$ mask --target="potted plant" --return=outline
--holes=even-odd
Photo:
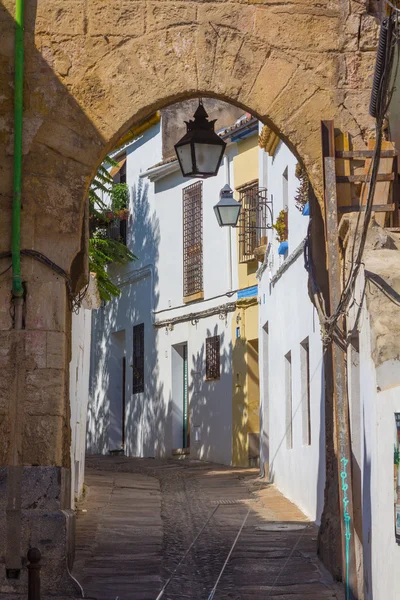
[[[299,163],[297,163],[295,174],[301,185],[297,189],[295,199],[295,204],[297,209],[305,216],[309,216],[310,213],[309,208],[310,186],[310,182],[306,171],[304,167]]]
[[[287,243],[288,235],[288,214],[287,209],[282,209],[279,214],[275,223],[273,226],[277,234],[276,238],[280,243],[278,250],[278,254],[283,255],[288,251],[288,241]]]

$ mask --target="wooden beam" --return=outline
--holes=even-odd
[[[366,208],[366,205],[360,206],[362,207],[354,205],[350,206],[346,206],[338,207],[338,213],[341,214],[355,212],[365,212]],[[393,203],[389,203],[391,204],[373,205],[372,212],[394,212],[397,206]]]
[[[359,151],[336,151],[335,154],[336,158],[347,159],[360,159],[372,158],[374,154],[374,150],[361,150]],[[398,154],[396,150],[388,150],[380,152],[380,158],[394,158]]]
[[[349,421],[349,409],[347,389],[347,376],[344,351],[331,340],[333,375],[333,395],[335,419],[335,432],[339,487],[339,500],[341,524],[342,556],[342,574],[345,587],[345,600],[358,600],[358,588],[355,553],[355,541],[353,507],[352,465],[351,448]],[[339,304],[341,296],[341,282],[342,276],[338,232],[338,220],[336,187],[335,154],[332,144],[334,128],[333,121],[322,121],[322,138],[324,173],[324,195],[328,270],[329,280],[329,296],[330,316],[334,313]],[[344,337],[344,320],[342,316],[337,322],[338,333]],[[332,140],[323,139],[328,134]],[[326,150],[331,153],[325,155]]]
[[[358,174],[360,175],[340,176],[336,176],[337,183],[363,183],[368,182],[372,179],[370,174]],[[392,172],[393,173],[388,173],[378,174],[376,180],[377,182],[394,181],[396,175]]]

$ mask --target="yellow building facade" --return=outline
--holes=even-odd
[[[232,323],[232,337],[233,341],[232,358],[233,383],[232,406],[232,465],[237,466],[254,466],[258,464],[259,450],[260,424],[259,409],[260,404],[259,381],[258,348],[258,301],[256,272],[258,264],[254,256],[243,256],[243,250],[240,246],[244,230],[239,226],[237,230],[238,282],[238,297],[237,306]],[[253,126],[250,131],[248,137],[237,141],[238,154],[233,158],[233,180],[236,200],[240,200],[247,190],[258,185],[259,174],[258,159],[259,148],[258,143],[258,129]]]

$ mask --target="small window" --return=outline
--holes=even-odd
[[[292,421],[293,417],[292,410],[292,363],[291,352],[288,352],[285,357],[285,387],[286,421],[286,446],[289,450],[293,448],[293,430]]]
[[[206,380],[213,380],[220,379],[220,336],[214,336],[206,339]]]
[[[303,445],[311,445],[311,416],[310,393],[310,363],[309,344],[309,340],[307,337],[300,345],[300,358],[301,380],[302,415]]]
[[[132,366],[133,370],[133,382],[132,393],[134,394],[144,392],[144,324],[142,323],[133,327],[133,362]]]

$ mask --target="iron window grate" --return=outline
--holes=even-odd
[[[134,326],[133,329],[133,382],[132,393],[134,394],[144,392],[144,323]]]
[[[183,292],[185,297],[198,293],[203,291],[203,222],[202,197],[202,182],[198,182],[186,187],[183,191]]]
[[[211,380],[220,379],[220,336],[214,336],[206,339],[206,379]]]
[[[239,222],[239,262],[247,262],[255,259],[254,253],[255,249],[263,243],[262,239],[266,234],[268,227],[268,200],[267,189],[258,187],[258,181],[255,181],[238,188],[239,196],[239,200],[242,205]]]

